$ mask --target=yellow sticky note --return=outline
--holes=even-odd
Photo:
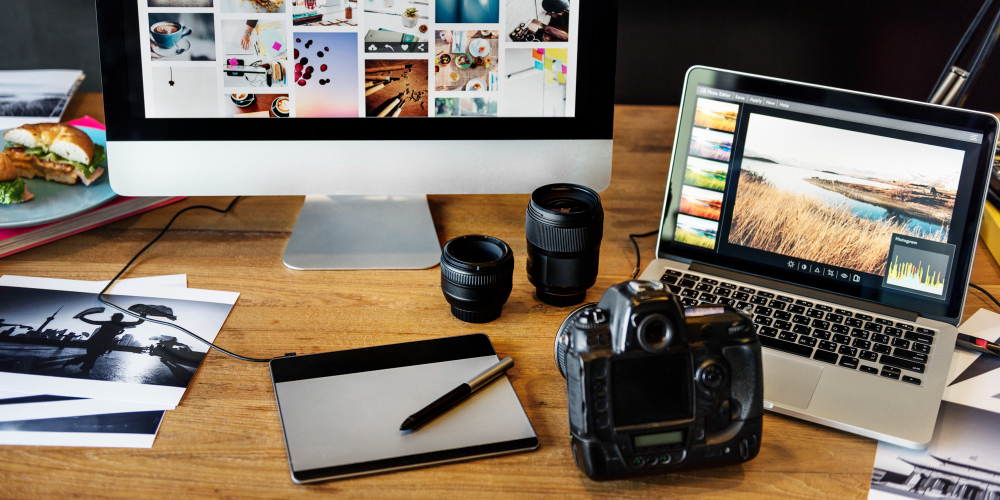
[[[545,79],[547,84],[553,84],[553,75],[552,71],[548,70],[545,70]]]
[[[558,83],[563,84],[567,83],[566,82],[566,77],[565,73],[559,72],[556,73]]]
[[[551,49],[546,49],[545,55],[550,58],[554,59],[558,59],[564,61],[568,61],[568,49],[563,48],[561,49],[553,49],[549,48]]]
[[[550,72],[553,68],[553,60],[547,57],[544,60],[544,69]]]

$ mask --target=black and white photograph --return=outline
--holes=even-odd
[[[151,448],[164,415],[165,411],[149,411],[124,413],[79,416],[43,419],[0,422],[0,445],[63,446],[131,448]],[[0,400],[1,409],[5,400]]]
[[[104,297],[139,316],[126,315],[100,303],[93,292],[6,286],[0,287],[0,384],[36,393],[130,401],[171,406],[176,405],[207,352],[206,345],[178,330],[145,321],[153,318],[178,324],[210,341],[215,338],[235,302],[236,294],[169,287],[131,287],[126,289],[139,294],[117,292]],[[99,283],[92,283],[96,291],[103,286]]]
[[[58,122],[72,96],[85,77],[82,71],[76,70],[25,70],[23,71],[0,71],[0,129],[13,128],[27,123],[50,122]]]
[[[0,390],[0,422],[47,419],[91,415],[172,410],[171,406],[122,401],[50,395],[36,395]]]
[[[877,450],[868,500],[882,500],[906,498],[921,499],[947,499],[992,500],[1000,497],[1000,434],[996,433],[1000,425],[1000,414],[955,403],[943,402],[935,431],[927,450],[917,451],[880,442]]]

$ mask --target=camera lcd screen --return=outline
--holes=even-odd
[[[672,431],[661,433],[635,436],[633,440],[633,446],[636,448],[641,448],[659,446],[682,443],[684,442],[684,431]]]
[[[678,353],[640,358],[618,359],[611,362],[610,379],[613,418],[615,426],[626,426],[687,419],[692,418],[691,386],[692,382],[690,353]]]

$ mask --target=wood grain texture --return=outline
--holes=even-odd
[[[439,288],[439,270],[295,272],[284,267],[280,259],[302,203],[302,197],[255,197],[242,200],[229,215],[200,212],[189,213],[133,267],[128,277],[188,273],[190,287],[241,292],[240,298],[216,341],[235,352],[264,358],[292,351],[303,354],[479,332],[489,333],[500,355],[516,359],[509,376],[542,443],[539,450],[529,453],[309,486],[295,486],[291,481],[267,366],[237,361],[211,351],[176,411],[168,412],[152,450],[27,447],[0,447],[0,498],[58,497],[119,498],[153,497],[318,498],[331,496],[381,498],[771,498],[834,499],[865,497],[877,442],[771,413],[765,415],[763,444],[759,457],[745,464],[627,481],[594,483],[577,471],[570,452],[564,383],[552,358],[553,334],[568,311],[537,302],[525,274],[524,211],[528,195],[429,196],[440,241],[468,233],[491,233],[510,244],[517,260],[513,292],[499,320],[485,325],[470,325],[453,318]],[[598,283],[587,295],[594,301],[606,287],[628,278],[636,261],[627,234],[654,230],[658,224],[677,108],[619,106],[616,111],[614,167],[611,187],[602,194],[607,214]],[[89,280],[109,279],[180,207],[203,203],[224,207],[229,198],[194,198],[0,260],[1,273]],[[1000,269],[982,247],[976,258],[973,280],[1000,295]],[[653,237],[640,240],[643,266],[653,257]],[[97,117],[93,96],[81,96],[91,102],[72,109]],[[966,316],[985,304],[975,292],[970,295]]]

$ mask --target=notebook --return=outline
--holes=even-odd
[[[293,481],[299,484],[385,472],[536,449],[538,439],[507,377],[501,376],[449,411],[415,431],[401,432],[398,428],[407,417],[499,361],[488,336],[484,334],[469,335],[318,354],[277,358],[269,363]]]

